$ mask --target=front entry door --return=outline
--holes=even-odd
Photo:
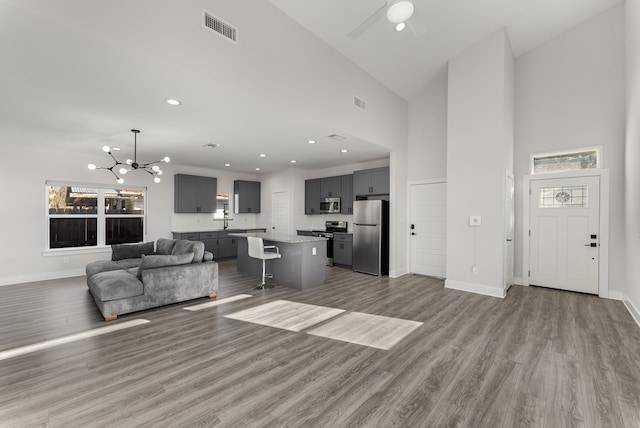
[[[599,233],[600,180],[598,176],[540,180],[532,180],[530,187],[530,284],[586,293],[598,294],[599,251]]]
[[[412,273],[444,278],[446,274],[446,182],[419,184],[410,186],[410,238],[411,242],[410,267]]]

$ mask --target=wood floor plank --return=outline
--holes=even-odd
[[[640,416],[640,330],[621,303],[581,294],[535,287],[512,287],[504,300],[444,288],[442,280],[408,274],[398,279],[360,274],[341,268],[327,268],[327,283],[322,287],[299,291],[279,286],[267,291],[252,290],[256,279],[237,272],[233,260],[221,262],[219,299],[247,293],[254,296],[191,312],[183,307],[210,301],[206,298],[122,316],[113,323],[139,318],[151,320],[148,324],[0,361],[0,426],[31,427],[155,427],[159,426],[254,427],[407,427],[460,426],[513,427],[602,426],[639,428]],[[0,287],[0,351],[106,326],[88,291],[84,276]],[[388,351],[230,319],[224,316],[279,300],[284,300],[424,323]]]

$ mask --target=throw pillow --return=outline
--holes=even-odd
[[[177,240],[175,244],[171,253],[173,255],[182,254],[192,252],[194,253],[193,263],[198,263],[202,262],[204,254],[205,248],[204,243],[200,241]]]
[[[188,254],[174,255],[155,255],[143,256],[140,266],[138,267],[137,276],[141,279],[143,270],[188,264],[193,262],[194,253],[186,253]]]
[[[116,261],[126,259],[135,258],[139,258],[143,255],[154,255],[154,242],[146,242],[148,243],[124,244],[117,244],[111,245],[112,251],[112,261]]]
[[[173,239],[159,238],[156,243],[156,254],[169,255],[173,254],[172,253],[173,248],[176,242],[177,241]]]

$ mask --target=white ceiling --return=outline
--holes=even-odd
[[[273,4],[405,99],[411,100],[449,60],[496,30],[505,27],[515,56],[523,53],[616,4],[622,0],[412,0],[415,6],[416,16],[410,19],[418,19],[421,27],[426,26],[427,32],[417,37],[407,29],[399,33],[395,32],[394,27],[384,16],[359,37],[355,39],[346,36],[386,2],[382,0],[268,0]]]
[[[45,0],[0,0],[0,141],[37,147],[46,146],[86,153],[98,164],[107,156],[99,149],[104,145],[120,147],[123,159],[131,156],[133,145],[132,127],[142,131],[138,138],[138,160],[149,161],[168,155],[177,164],[220,169],[228,162],[234,171],[254,173],[256,166],[267,172],[285,169],[294,158],[299,168],[316,169],[387,157],[387,150],[273,104],[206,78],[200,73],[170,64],[164,59],[132,52],[125,44],[109,42],[76,29],[72,21],[91,21],[94,17],[76,11],[64,22],[47,18],[35,12],[41,6],[53,7]],[[384,18],[355,40],[345,36],[384,2],[370,0],[269,0],[275,5],[404,98],[411,99],[448,60],[486,35],[505,25],[517,55],[620,1],[607,0],[414,0],[419,14],[430,29],[425,36],[417,37],[408,32],[396,33]],[[183,105],[170,108],[161,97],[179,94]],[[326,138],[335,133],[345,136],[346,140],[339,142]],[[59,1],[57,7],[73,7],[73,1]],[[129,2],[113,2],[125,12]],[[203,148],[208,143],[220,144],[216,150]],[[315,139],[322,144],[308,145],[307,139]],[[347,145],[350,151],[343,155],[338,151]],[[135,25],[153,26],[155,22],[140,22]],[[259,153],[268,153],[268,158],[258,158]]]

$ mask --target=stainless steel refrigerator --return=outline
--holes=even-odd
[[[379,276],[388,275],[389,267],[389,228],[388,224],[389,214],[389,202],[382,200],[362,200],[353,202],[353,270]]]

